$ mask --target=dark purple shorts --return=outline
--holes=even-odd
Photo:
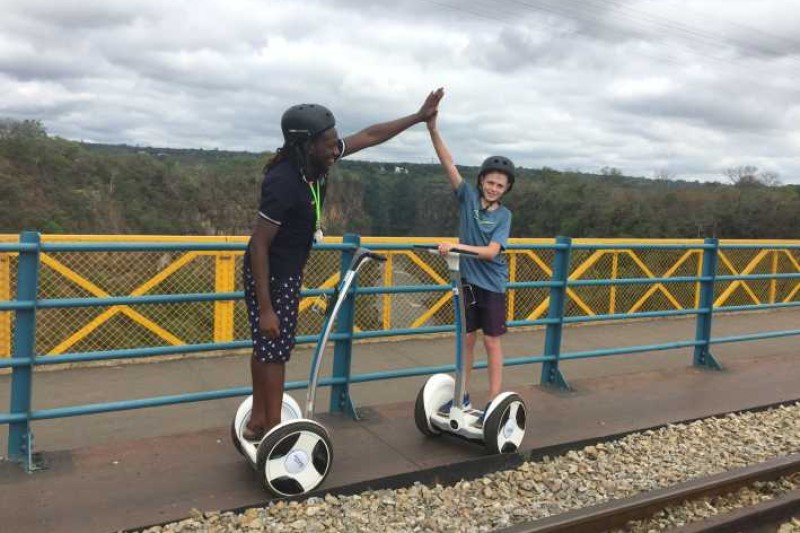
[[[506,293],[499,293],[487,290],[472,284],[464,283],[464,301],[466,313],[466,331],[471,333],[481,328],[486,336],[499,336],[507,332],[506,321]]]
[[[268,339],[260,333],[259,324],[259,307],[256,296],[255,282],[248,260],[244,261],[244,289],[249,321],[253,343],[253,357],[260,362],[287,362],[295,345],[295,334],[297,325],[301,283],[301,276],[291,276],[285,279],[281,279],[271,276],[270,281],[270,291],[273,308],[279,320],[280,330],[280,336],[276,339]]]

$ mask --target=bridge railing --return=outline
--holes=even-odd
[[[128,247],[107,251],[83,251],[75,246],[40,252],[39,299],[91,298],[202,293],[221,294],[242,291],[241,264],[246,237],[91,236],[79,235],[42,235],[42,245],[119,243]],[[249,335],[244,303],[238,300],[192,301],[188,299],[181,302],[156,302],[140,305],[124,300],[113,306],[50,307],[39,311],[35,343],[38,354],[56,356],[133,348],[233,342]],[[566,317],[596,317],[621,313],[632,318],[645,318],[649,312],[687,310],[698,306],[700,283],[675,281],[700,274],[702,252],[700,240],[662,240],[576,239],[571,254],[570,280],[650,278],[649,282],[570,286],[565,304]],[[361,296],[353,317],[355,331],[416,330],[450,324],[453,316],[450,295],[444,292],[386,292]],[[549,290],[527,284],[551,279],[554,250],[547,239],[513,239],[507,254],[512,285],[508,293],[508,321],[514,325],[535,324],[547,314]],[[382,287],[447,284],[447,274],[442,262],[407,249],[386,250],[388,262],[384,269],[371,269],[361,275],[361,286]],[[308,291],[301,301],[298,328],[300,335],[313,335],[320,327],[327,297],[340,278],[339,249],[319,249],[313,251],[303,282]],[[722,245],[754,245],[754,248],[725,249],[719,252],[719,275],[771,275],[797,272],[797,258],[787,249],[770,249],[765,246],[792,245],[798,241],[726,242]],[[796,298],[798,285],[776,275],[769,279],[718,281],[714,307],[786,303]],[[0,251],[0,300],[11,298],[16,286],[18,253]],[[0,311],[0,358],[10,356],[14,313]],[[365,245],[407,244],[410,239],[363,237]],[[0,236],[0,243],[18,242],[18,236]],[[412,239],[416,242],[437,242],[445,239]],[[342,243],[341,238],[330,238],[330,243]],[[184,250],[173,244],[195,246]],[[675,249],[663,246],[686,245]]]
[[[566,388],[568,384],[559,367],[559,361],[691,347],[693,365],[720,368],[710,349],[713,344],[799,335],[800,329],[715,338],[710,333],[714,313],[800,307],[800,242],[721,243],[717,240],[664,242],[576,241],[561,236],[554,241],[514,241],[507,251],[512,274],[509,289],[509,327],[545,327],[543,353],[507,359],[505,365],[542,364],[541,384]],[[13,315],[13,347],[9,358],[0,360],[0,369],[12,369],[10,413],[0,413],[0,423],[9,424],[8,457],[32,466],[32,421],[249,395],[249,387],[104,403],[36,410],[30,402],[36,366],[165,356],[212,351],[245,350],[251,345],[247,335],[236,335],[231,326],[220,326],[218,316],[235,316],[234,306],[244,297],[234,284],[216,279],[213,291],[189,292],[185,285],[164,283],[178,268],[205,254],[228,263],[218,267],[229,275],[237,270],[233,258],[243,253],[246,244],[242,238],[230,241],[156,242],[43,242],[38,232],[24,232],[16,243],[0,243],[0,254],[16,259],[16,298],[0,293],[0,315]],[[387,254],[391,259],[385,270],[373,264],[362,273],[344,312],[353,320],[341,320],[331,339],[336,343],[332,374],[319,382],[332,388],[331,411],[354,411],[349,391],[350,384],[453,371],[453,365],[411,368],[351,375],[350,357],[352,343],[361,339],[453,332],[451,295],[441,261],[432,256],[427,262],[414,253],[411,242],[362,238],[347,234],[340,242],[315,246],[315,254],[332,256],[340,266],[335,276],[316,273],[317,288],[302,290],[304,310],[313,315],[315,306],[322,309],[348,262],[347,257],[359,243]],[[161,346],[134,345],[112,349],[42,352],[37,346],[37,320],[50,311],[97,309],[84,331],[123,314],[164,333]],[[696,316],[695,338],[656,344],[561,353],[564,325],[582,322],[685,316]],[[178,261],[155,263],[153,277],[125,296],[114,296],[55,258],[59,254],[95,254],[105,258],[123,253],[178,254]],[[169,342],[170,331],[150,320],[144,310],[177,305],[214,306],[215,334],[213,342]],[[70,279],[88,295],[41,298],[46,269]],[[396,264],[402,259],[422,270],[434,283],[398,285]],[[393,327],[393,312],[416,305],[418,317],[406,327]],[[172,323],[187,330],[198,326],[191,316],[173,311]],[[318,337],[311,332],[300,332],[297,343],[314,343]],[[307,381],[287,383],[287,390],[306,388]],[[58,285],[50,281],[48,297],[58,295]],[[650,266],[652,257],[661,257],[661,269]],[[116,265],[116,275],[125,276],[125,263]],[[606,272],[595,267],[603,260],[609,266]]]

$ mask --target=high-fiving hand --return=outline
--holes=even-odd
[[[427,122],[436,116],[439,104],[444,95],[444,88],[439,88],[429,93],[421,107],[417,113],[421,122]]]

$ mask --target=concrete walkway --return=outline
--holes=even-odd
[[[266,501],[256,475],[229,443],[228,428],[240,398],[39,422],[34,425],[37,451],[43,451],[49,470],[28,475],[15,465],[0,462],[0,531],[110,531],[184,517],[194,508],[206,510],[227,509]],[[735,409],[800,398],[800,338],[788,338],[715,346],[714,353],[727,369],[720,373],[691,368],[691,349],[636,354],[566,362],[560,367],[575,391],[558,393],[538,388],[539,364],[506,368],[506,388],[522,393],[530,409],[530,426],[522,448],[532,448],[610,434]],[[483,448],[452,439],[426,440],[413,425],[413,401],[425,377],[353,385],[353,398],[368,416],[361,423],[324,413],[319,418],[333,431],[335,466],[324,486],[329,488],[450,463],[483,455]],[[34,406],[38,409],[243,386],[250,383],[246,356],[236,355],[36,373]],[[682,319],[572,327],[565,330],[564,352],[693,339],[694,320]],[[354,346],[354,373],[451,363],[453,338],[442,338],[361,344]],[[715,317],[714,336],[797,328],[800,318],[798,310]],[[505,337],[504,345],[507,358],[541,354],[544,331],[516,331]],[[289,367],[289,380],[306,380],[310,350],[299,350]],[[473,373],[473,402],[483,402],[486,379],[484,370]],[[0,398],[9,398],[10,376],[0,376]],[[6,450],[6,428],[2,428],[1,450]],[[317,405],[327,405],[326,388]],[[304,390],[293,395],[303,403]]]

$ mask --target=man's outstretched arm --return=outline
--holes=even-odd
[[[429,93],[421,107],[416,113],[394,120],[372,125],[344,139],[347,156],[363,149],[383,143],[414,125],[418,123],[427,121],[437,113],[439,102],[444,94],[441,88]]]

